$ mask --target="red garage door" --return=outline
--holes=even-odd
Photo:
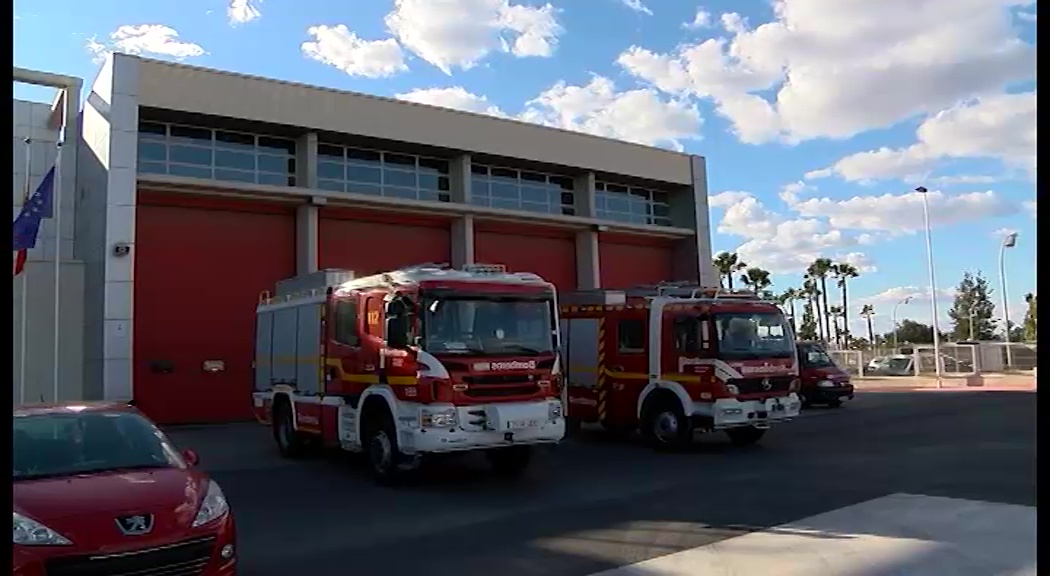
[[[658,239],[603,234],[600,238],[599,247],[601,284],[603,288],[627,288],[638,285],[651,284],[672,280],[673,249],[669,243]]]
[[[506,265],[510,272],[532,272],[538,274],[561,290],[573,290],[577,288],[575,249],[575,235],[570,231],[522,226],[504,223],[479,223],[475,224],[475,261],[479,263]]]
[[[319,225],[319,240],[318,255],[320,268],[339,268],[353,270],[358,277],[364,276],[414,264],[450,262],[450,245],[449,222],[444,220],[421,218],[384,216],[372,213],[331,208],[322,210]]]
[[[161,423],[220,422],[251,418],[252,365],[254,344],[254,312],[260,291],[272,288],[277,281],[295,274],[295,220],[291,209],[246,202],[214,201],[140,193],[136,224],[134,322],[134,396],[141,409]],[[210,373],[204,369],[205,361],[222,361],[224,369]]]

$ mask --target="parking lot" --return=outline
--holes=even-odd
[[[1034,507],[1036,503],[1035,392],[957,392],[862,393],[843,409],[811,409],[796,421],[770,431],[759,447],[732,448],[719,437],[704,438],[689,454],[656,454],[634,441],[615,440],[597,431],[588,431],[543,455],[524,479],[508,480],[491,475],[482,460],[465,459],[433,466],[411,484],[394,490],[374,486],[353,458],[336,452],[290,463],[277,457],[268,428],[253,424],[175,429],[170,434],[179,445],[199,451],[203,464],[222,485],[237,515],[242,573],[254,576],[284,575],[477,574],[584,576],[716,543],[742,535],[795,532],[816,550],[847,538],[861,543],[863,534],[832,533],[830,512],[891,495],[942,497]],[[1026,569],[1027,532],[1012,540],[1022,553],[1007,561],[985,549],[985,562],[1015,562],[1014,570]],[[927,563],[915,554],[891,567],[863,574],[926,573],[908,563]],[[622,574],[686,574],[644,564]],[[967,523],[978,547],[999,547],[995,540]],[[961,501],[927,498],[895,504],[912,508]],[[861,527],[886,540],[890,535],[872,521]],[[783,551],[758,547],[746,553],[755,558]],[[925,534],[925,541],[949,540],[949,533]],[[1034,575],[1034,519],[1029,553]],[[798,529],[800,520],[813,518],[813,529]],[[1023,515],[1035,508],[1003,507]]]

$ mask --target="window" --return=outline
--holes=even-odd
[[[715,315],[719,349],[721,356],[733,358],[793,357],[796,351],[791,331],[784,316],[779,312],[760,312],[750,313],[738,312],[736,313],[723,313]]]
[[[296,145],[294,140],[253,134],[161,123],[141,122],[139,126],[138,151],[138,172],[238,182],[283,186],[294,186],[296,169]]]
[[[574,181],[572,178],[519,170],[476,165],[472,165],[471,203],[478,205],[504,209],[566,215],[575,215]]]
[[[639,353],[644,351],[645,347],[645,324],[644,320],[636,319],[626,319],[619,322],[617,330],[618,334],[618,348],[621,353]]]
[[[318,187],[329,190],[398,198],[450,202],[450,168],[447,160],[352,148],[337,145],[319,144],[318,149]]]
[[[708,333],[708,329],[706,320],[702,318],[694,316],[682,316],[674,319],[673,328],[674,332],[675,344],[677,350],[685,353],[698,353],[709,348]]]
[[[357,309],[356,302],[352,301],[339,301],[336,303],[335,316],[334,339],[338,342],[350,346],[359,346],[359,339],[357,331]]]
[[[383,317],[384,303],[382,298],[376,297],[369,297],[366,301],[366,330],[368,334],[382,338],[384,333]]]
[[[634,224],[671,226],[668,193],[643,188],[600,182],[595,184],[595,210],[597,218]]]

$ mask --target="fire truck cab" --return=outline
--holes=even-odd
[[[677,284],[669,284],[621,290],[586,290],[561,295],[561,327],[567,386],[567,413],[571,427],[584,422],[599,423],[608,430],[627,434],[639,428],[646,442],[655,447],[680,448],[692,442],[695,432],[724,431],[736,445],[756,443],[772,424],[789,421],[800,413],[798,360],[792,330],[780,308],[750,292],[729,292]]]
[[[559,359],[558,311],[554,286],[532,273],[510,273],[499,265],[476,265],[454,270],[444,265],[425,264],[360,278],[344,270],[327,270],[279,282],[273,295],[264,292],[257,307],[253,404],[257,420],[272,427],[280,453],[290,457],[298,455],[308,443],[319,443],[366,454],[372,473],[383,483],[418,465],[422,455],[484,449],[497,470],[512,473],[526,469],[535,445],[559,443],[565,432]]]

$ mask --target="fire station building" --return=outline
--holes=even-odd
[[[286,277],[328,268],[345,268],[362,275],[417,263],[500,263],[512,270],[536,272],[561,289],[627,286],[671,280],[718,282],[712,275],[705,160],[701,157],[478,114],[117,54],[108,59],[90,90],[81,118],[82,141],[78,160],[76,245],[84,266],[84,397],[130,399],[161,422],[214,422],[249,418],[255,306],[261,293]]]

